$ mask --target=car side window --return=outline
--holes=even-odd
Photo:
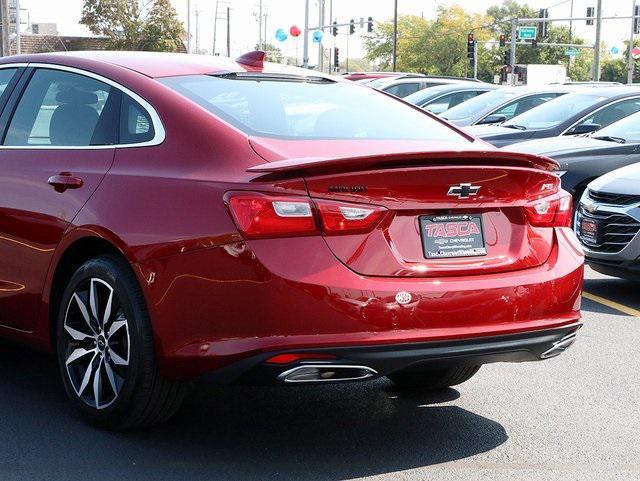
[[[412,82],[410,83],[403,83],[392,86],[385,90],[386,92],[401,98],[405,97],[419,90],[420,90],[420,82]]]
[[[4,69],[0,69],[0,96],[2,95],[15,74],[17,70],[16,68],[6,68]]]
[[[120,117],[120,135],[119,144],[133,144],[145,142],[152,140],[155,134],[152,120],[148,112],[136,101],[124,93],[122,96],[122,103]]]
[[[587,124],[596,124],[602,127],[604,127],[633,113],[640,111],[640,99],[636,98],[626,100],[617,102],[602,108],[580,122],[578,125]]]
[[[119,95],[112,96],[113,87],[105,83],[83,75],[65,71],[49,69],[36,69],[17,105],[15,112],[10,122],[3,144],[9,146],[86,146],[115,144],[117,136],[117,122],[105,121],[108,117],[113,118],[114,111],[113,104],[116,96],[119,100]]]
[[[456,92],[444,95],[424,107],[427,110],[435,114],[439,114],[477,95],[477,92],[473,91],[465,91],[463,92]]]
[[[507,104],[498,110],[491,114],[505,115],[507,121],[514,117],[533,108],[557,97],[557,94],[551,93],[540,94],[532,95],[515,100]]]

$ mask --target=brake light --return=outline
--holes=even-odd
[[[376,226],[387,211],[384,208],[375,206],[367,206],[330,201],[322,200],[316,202],[320,215],[322,226],[322,232],[326,235],[334,235],[360,233],[370,231]]]
[[[381,207],[325,200],[314,200],[300,196],[282,196],[251,192],[232,192],[225,196],[233,219],[241,234],[247,238],[260,238],[308,235],[337,235],[369,232],[380,222],[387,210]]]
[[[233,194],[229,195],[227,199],[233,218],[240,232],[247,238],[270,237],[301,235],[312,235],[318,232],[310,201],[301,197],[281,197],[251,192]]]
[[[573,207],[572,196],[567,192],[562,190],[556,194],[533,201],[525,206],[525,211],[530,224],[539,227],[570,227],[572,222],[572,215]]]

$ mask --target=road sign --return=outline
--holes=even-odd
[[[566,51],[565,49],[564,55],[571,57],[577,56],[579,54],[579,50],[577,49],[567,49]]]
[[[640,58],[640,48],[638,47],[634,47],[632,50],[632,56],[635,60],[636,59]]]
[[[530,40],[536,38],[537,34],[537,27],[535,26],[521,26],[518,30],[518,38],[522,40]]]

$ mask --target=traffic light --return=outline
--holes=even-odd
[[[334,37],[338,35],[338,30],[337,23],[335,20],[332,24],[332,34]]]
[[[547,22],[542,21],[540,27],[537,32],[538,33],[538,37],[539,39],[546,38],[547,36],[548,26]],[[540,9],[539,12],[539,18],[544,19],[548,18],[548,9]]]
[[[510,63],[510,52],[509,50],[505,50],[503,60],[504,60],[503,64],[505,65],[509,65]]]
[[[372,17],[368,17],[367,26],[367,32],[369,33],[373,32],[373,19]]]
[[[470,60],[475,58],[475,42],[473,33],[469,33],[467,39],[467,56]]]
[[[531,40],[531,44],[532,48],[537,48],[537,46],[538,40],[535,38]]]
[[[505,47],[506,43],[506,35],[504,34],[500,34],[499,37],[499,47]]]
[[[633,21],[634,29],[634,34],[636,34],[640,33],[640,18],[637,17],[640,16],[640,5],[635,5],[634,8],[634,17]]]
[[[590,19],[586,20],[586,25],[594,25],[593,17],[595,16],[595,8],[593,7],[587,7],[586,17],[590,17],[588,18]]]
[[[349,34],[354,34],[355,32],[355,22],[352,18],[350,21],[349,28]]]
[[[340,48],[336,47],[334,49],[334,66],[336,71],[340,70],[339,69],[339,49]]]

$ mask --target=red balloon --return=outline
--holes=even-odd
[[[301,33],[301,32],[300,28],[295,25],[292,25],[290,29],[290,35],[294,37],[298,37]]]

